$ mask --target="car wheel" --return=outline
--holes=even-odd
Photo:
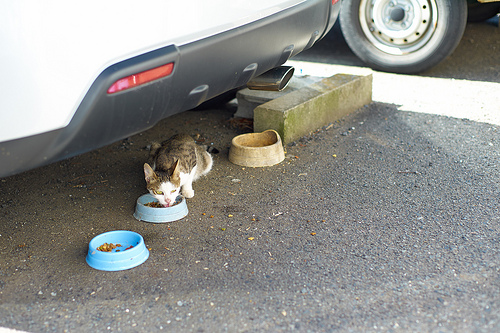
[[[434,66],[451,54],[460,41],[466,26],[467,16],[467,5],[466,0],[343,0],[340,15],[340,21],[342,32],[347,43],[353,52],[368,65],[375,69],[385,71],[411,74],[421,72]]]
[[[493,17],[499,13],[500,9],[500,3],[469,3],[468,6],[468,22],[481,22],[489,19]]]

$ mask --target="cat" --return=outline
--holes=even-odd
[[[191,198],[195,195],[192,186],[192,182],[205,175],[211,170],[213,162],[212,157],[202,146],[198,145],[192,137],[186,134],[178,134],[161,143],[152,143],[148,161],[144,166],[144,172],[148,190],[165,208],[173,205],[180,191],[185,198]]]

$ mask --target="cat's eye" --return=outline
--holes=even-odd
[[[153,193],[156,195],[161,195],[164,193],[161,191],[157,191],[153,190]]]
[[[177,191],[175,190],[171,190],[171,193],[175,193]]]

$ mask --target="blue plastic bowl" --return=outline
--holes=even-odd
[[[188,215],[188,210],[185,198],[181,196],[177,196],[177,200],[182,200],[178,204],[168,207],[157,208],[144,205],[150,202],[158,202],[150,193],[140,196],[137,201],[135,213],[132,215],[137,219],[141,221],[160,223],[170,222],[178,220],[183,218]]]
[[[143,237],[139,234],[131,231],[118,230],[104,233],[95,237],[90,241],[88,253],[86,259],[87,263],[92,267],[99,270],[108,271],[116,271],[129,269],[138,266],[147,260],[149,256],[149,252],[145,245]],[[121,245],[109,252],[104,252],[96,249],[105,243],[119,245]]]

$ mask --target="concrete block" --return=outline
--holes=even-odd
[[[236,96],[238,103],[238,107],[234,117],[248,118],[252,119],[254,116],[254,109],[258,106],[292,92],[303,88],[317,82],[321,81],[324,78],[312,76],[293,76],[285,89],[281,91],[271,91],[253,90],[246,88],[238,91]]]
[[[337,74],[272,100],[256,107],[254,111],[254,132],[260,132],[270,129],[276,130],[280,135],[284,144],[289,143],[343,117],[367,104],[372,102],[372,75],[362,76],[343,74]]]

